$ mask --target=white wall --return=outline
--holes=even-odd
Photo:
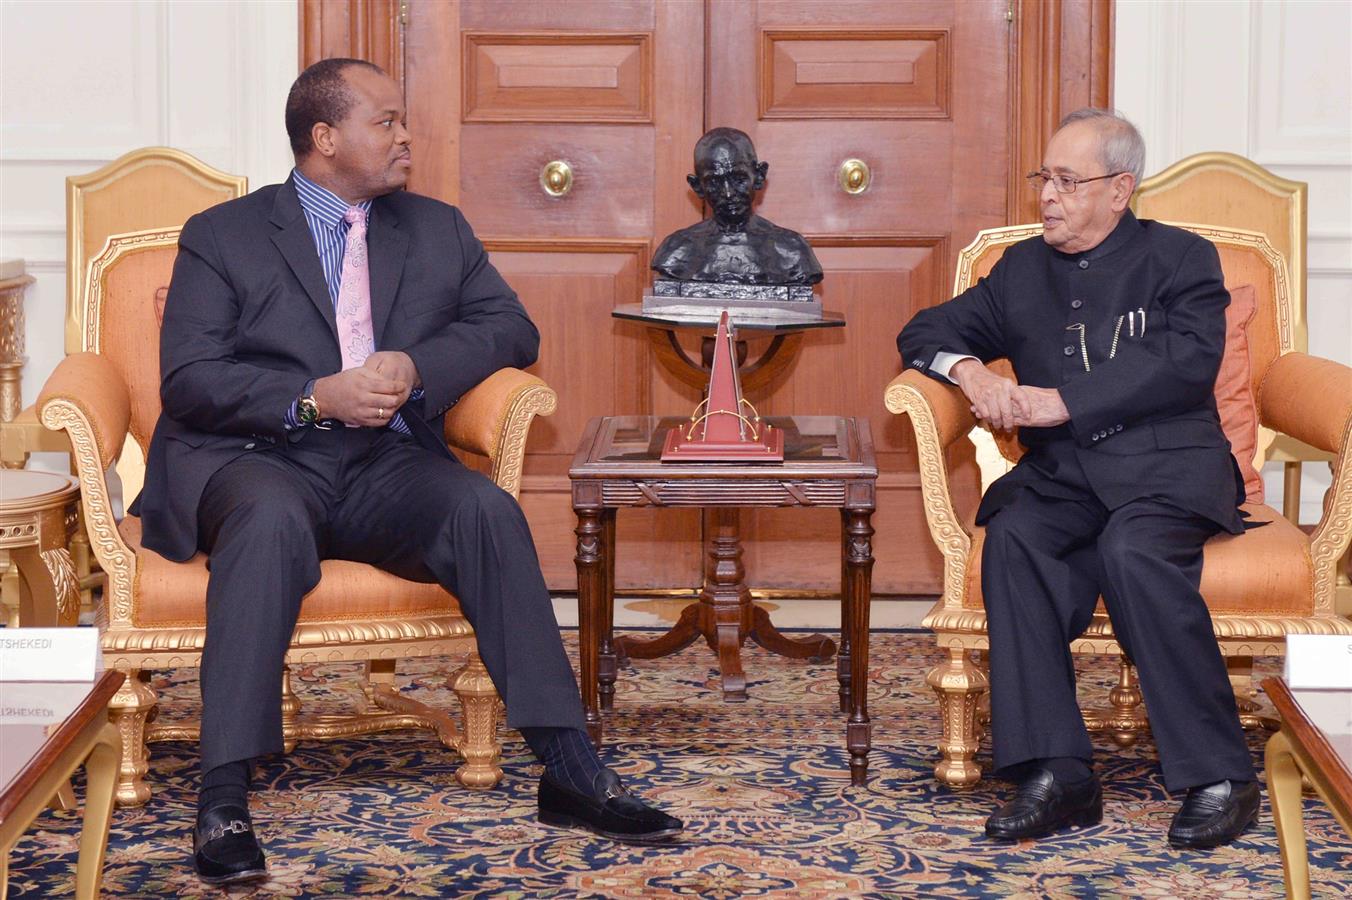
[[[65,305],[65,177],[92,171],[132,149],[162,144],[182,149],[227,172],[247,175],[251,188],[284,179],[292,163],[282,117],[286,94],[298,71],[298,0],[0,0],[0,243],[0,258],[21,257],[36,280],[25,295],[27,362],[23,372],[23,403],[31,405],[48,374],[62,358]]]
[[[1120,0],[1116,5],[1114,104],[1141,129],[1147,145],[1147,173],[1157,172],[1185,156],[1204,151],[1228,151],[1243,155],[1284,177],[1309,183],[1307,320],[1310,353],[1352,365],[1352,3],[1342,0]],[[1317,522],[1329,477],[1326,465],[1305,464],[1302,495],[1302,522]],[[1265,467],[1268,501],[1280,507],[1281,489],[1280,466]]]

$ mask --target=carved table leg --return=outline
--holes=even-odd
[[[575,559],[578,581],[579,636],[580,640],[579,662],[582,697],[588,731],[594,743],[599,746],[602,740],[602,724],[598,701],[598,669],[599,635],[604,625],[599,621],[602,603],[603,580],[601,552],[602,536],[601,509],[577,508],[577,547]]]
[[[746,681],[740,657],[740,647],[749,628],[748,615],[751,608],[750,592],[745,583],[745,571],[742,561],[742,549],[738,535],[738,513],[736,509],[715,508],[709,512],[713,530],[711,549],[706,561],[706,585],[699,601],[708,607],[707,614],[716,634],[721,676],[725,701],[743,701],[747,700]]]
[[[602,711],[611,711],[613,707],[618,665],[613,634],[614,608],[616,509],[604,509],[601,515],[601,552],[602,560],[601,571],[602,577],[600,599],[601,607],[598,611],[599,625],[598,659],[599,703]]]
[[[850,753],[851,784],[859,787],[866,783],[869,753],[871,749],[871,726],[867,708],[869,621],[871,598],[871,572],[874,561],[871,548],[871,538],[874,532],[870,522],[872,510],[848,510],[845,517],[847,554],[845,560],[846,581],[842,586],[842,597],[848,597],[844,604],[849,616],[842,623],[842,634],[848,636],[850,650],[849,665],[849,716],[847,726],[847,747]]]

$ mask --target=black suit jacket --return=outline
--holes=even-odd
[[[1111,510],[1139,498],[1154,497],[1208,518],[1231,532],[1243,531],[1238,509],[1243,497],[1242,480],[1219,422],[1213,391],[1225,343],[1225,308],[1230,304],[1215,246],[1189,231],[1134,217],[1129,211],[1099,246],[1080,254],[1059,253],[1038,236],[1009,247],[987,277],[951,301],[919,312],[898,336],[898,347],[906,364],[926,373],[939,350],[976,356],[984,362],[1008,357],[1021,384],[1058,389],[1071,416],[1068,423],[1052,428],[1020,428],[1019,439],[1029,450],[1018,465],[988,489],[977,515],[982,523],[1025,486],[1055,494],[1057,469],[1075,457],[1098,498]]]
[[[335,315],[312,236],[291,180],[196,214],[185,223],[164,312],[160,349],[162,411],[149,448],[145,488],[131,511],[143,518],[143,545],[177,561],[189,558],[197,549],[197,505],[206,483],[216,471],[239,455],[282,442],[299,452],[311,429],[284,430],[284,415],[309,380],[341,370]],[[538,354],[538,333],[513,291],[496,271],[461,213],[452,206],[405,191],[377,198],[372,204],[368,232],[372,317],[376,349],[408,352],[418,370],[425,396],[399,410],[420,444],[449,456],[442,437],[445,412],[467,391],[500,367],[531,365]]]

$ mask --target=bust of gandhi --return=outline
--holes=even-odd
[[[721,127],[710,130],[697,142],[694,153],[694,174],[686,176],[692,190],[712,208],[713,217],[669,235],[658,248],[651,267],[666,278],[685,281],[764,285],[812,285],[822,280],[822,269],[807,241],[800,234],[778,226],[752,212],[753,197],[764,185],[769,163],[759,161],[750,137],[738,129]]]

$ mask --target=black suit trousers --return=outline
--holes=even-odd
[[[1085,631],[1101,593],[1121,647],[1135,664],[1167,787],[1172,791],[1225,779],[1252,780],[1254,774],[1227,674],[1199,588],[1203,543],[1221,529],[1214,522],[1159,500],[1144,497],[1110,511],[1093,495],[1072,454],[1064,454],[1054,484],[1028,483],[988,519],[982,563],[982,585],[990,642],[991,724],[996,768],[1006,770],[1033,759],[1064,756],[1092,759],[1092,748],[1076,699],[1075,672],[1068,644]]]
[[[239,457],[213,474],[198,505],[199,544],[209,558],[206,638],[201,671],[202,701],[202,769],[282,750],[280,696],[283,659],[305,595],[319,583],[321,559],[347,559],[371,564],[410,580],[438,583],[455,594],[476,633],[480,655],[506,706],[509,726],[584,727],[579,691],[562,642],[525,518],[515,500],[482,475],[393,431],[339,427],[315,431],[296,444],[264,449]]]

